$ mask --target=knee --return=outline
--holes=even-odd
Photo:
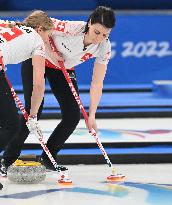
[[[80,112],[81,111],[76,111],[78,112],[69,113],[65,115],[62,116],[62,121],[66,122],[66,124],[70,125],[70,126],[75,128],[78,124],[80,120],[81,117]]]

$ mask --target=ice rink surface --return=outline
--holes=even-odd
[[[16,184],[10,181],[6,178],[1,177],[0,181],[5,186],[0,192],[0,205],[72,205],[151,205],[172,205],[172,164],[142,164],[114,165],[117,172],[125,175],[126,179],[124,183],[107,183],[105,178],[111,174],[111,169],[106,164],[102,165],[69,165],[69,175],[73,182],[73,187],[63,187],[57,184],[58,174],[55,172],[51,172],[47,173],[46,179],[38,184]],[[151,119],[124,119],[98,120],[98,125],[100,132],[100,137],[102,141],[121,142],[128,142],[132,141],[136,142],[153,141],[172,142],[171,126],[172,118],[156,119]],[[85,128],[85,124],[82,119],[76,131],[70,138],[67,143],[80,142],[94,142],[94,139],[90,138],[88,132]],[[46,140],[47,139],[59,121],[57,120],[42,120],[40,123]],[[39,143],[35,136],[30,136],[26,142]]]
[[[126,174],[126,179],[124,183],[106,183],[106,177],[111,174],[111,169],[105,165],[72,165],[68,166],[70,176],[73,181],[73,187],[63,187],[57,184],[57,173],[53,172],[47,173],[46,180],[38,184],[16,184],[10,181],[6,178],[0,178],[1,183],[3,183],[4,187],[0,192],[0,204],[9,205],[28,205],[32,204],[36,205],[38,204],[45,205],[49,204],[54,205],[60,204],[61,205],[90,205],[94,204],[103,205],[107,204],[128,205],[172,205],[172,165],[168,164],[139,164],[135,165],[117,165],[115,166],[118,173]]]

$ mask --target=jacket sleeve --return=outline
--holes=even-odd
[[[53,32],[57,35],[62,36],[73,36],[77,35],[82,32],[83,32],[86,24],[84,21],[66,21],[60,20],[53,18],[51,18],[54,23],[55,27],[55,31]]]
[[[100,44],[98,56],[96,58],[95,62],[102,64],[107,65],[110,59],[111,55],[111,45],[109,39],[107,39]]]

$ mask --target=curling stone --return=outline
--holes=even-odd
[[[41,163],[33,161],[26,161],[18,160],[8,168],[7,177],[10,181],[17,183],[23,184],[28,183],[38,183],[44,180],[46,176],[46,168]]]

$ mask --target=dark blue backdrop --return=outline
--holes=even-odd
[[[160,79],[167,80],[172,79],[172,43],[171,39],[172,33],[172,15],[162,15],[138,14],[121,14],[117,16],[117,23],[116,27],[112,32],[110,38],[112,45],[112,58],[109,64],[107,73],[105,81],[105,84],[139,84],[150,83],[154,80]],[[78,79],[79,84],[89,84],[91,79],[93,61],[91,60],[81,65],[76,67]],[[14,85],[21,84],[20,75],[20,65],[8,65],[8,75]],[[86,20],[88,16],[71,15],[73,16],[67,15],[69,16],[52,16],[61,19],[78,20]],[[7,17],[7,19],[15,19],[13,18]]]
[[[0,0],[0,9],[3,8],[3,9],[12,10],[31,10],[35,9],[52,10],[94,10],[97,6],[102,5],[110,6],[114,9],[131,9],[152,9],[172,9],[172,1],[170,0],[138,0],[89,0],[85,1],[81,0],[52,0],[48,1],[38,0],[7,0]]]

